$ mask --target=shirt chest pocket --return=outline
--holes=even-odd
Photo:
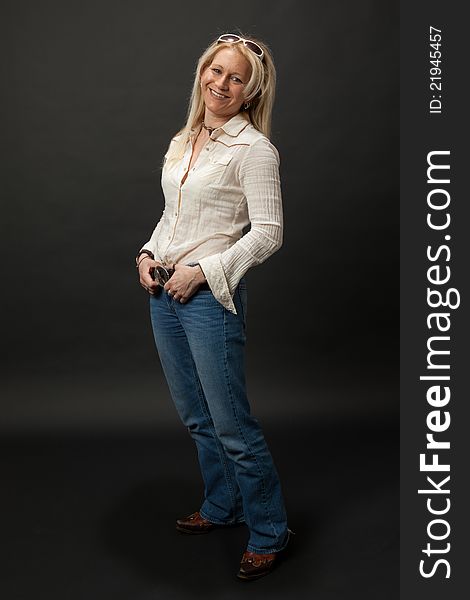
[[[208,185],[217,184],[223,179],[228,170],[233,157],[230,153],[223,154],[215,154],[209,155],[203,169],[201,169],[200,176],[204,179],[204,183]]]

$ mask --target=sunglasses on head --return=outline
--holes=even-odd
[[[222,42],[234,43],[243,42],[245,46],[249,48],[253,52],[262,60],[264,55],[263,49],[256,43],[250,40],[241,37],[236,34],[223,34],[218,38],[217,43]]]

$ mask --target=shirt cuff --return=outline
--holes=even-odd
[[[235,306],[233,302],[233,298],[230,292],[224,270],[221,261],[221,255],[219,254],[203,258],[198,261],[201,268],[205,276],[209,286],[215,298],[226,308],[232,313],[237,314]]]

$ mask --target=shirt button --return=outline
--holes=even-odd
[[[209,146],[206,146],[206,150],[208,151],[210,149]]]

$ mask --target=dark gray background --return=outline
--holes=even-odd
[[[0,443],[2,556],[1,596],[9,599],[86,600],[252,599],[396,600],[398,593],[398,33],[398,2],[366,0],[239,2],[14,1],[1,3],[1,181],[2,197],[2,357]],[[137,281],[133,260],[137,249],[147,240],[163,207],[159,166],[171,136],[183,125],[197,58],[212,39],[235,28],[262,38],[272,47],[279,78],[272,139],[280,151],[286,238],[281,251],[248,273],[248,391],[253,410],[260,418],[283,485],[290,527],[296,532],[277,571],[245,588],[234,576],[249,533],[244,527],[203,536],[184,536],[174,531],[174,520],[198,509],[203,491],[193,442],[178,421],[154,350],[146,296]]]
[[[2,368],[2,426],[4,430],[68,427],[152,426],[176,420],[161,373],[151,335],[146,296],[137,282],[132,257],[148,238],[163,207],[159,166],[171,135],[183,125],[197,58],[213,37],[236,28],[264,39],[272,49],[279,76],[272,139],[280,151],[286,238],[281,251],[248,273],[248,380],[255,412],[280,418],[308,415],[392,415],[397,411],[398,223],[398,4],[391,2],[333,0],[328,2],[280,1],[244,4],[136,2],[2,2],[2,220]]]

